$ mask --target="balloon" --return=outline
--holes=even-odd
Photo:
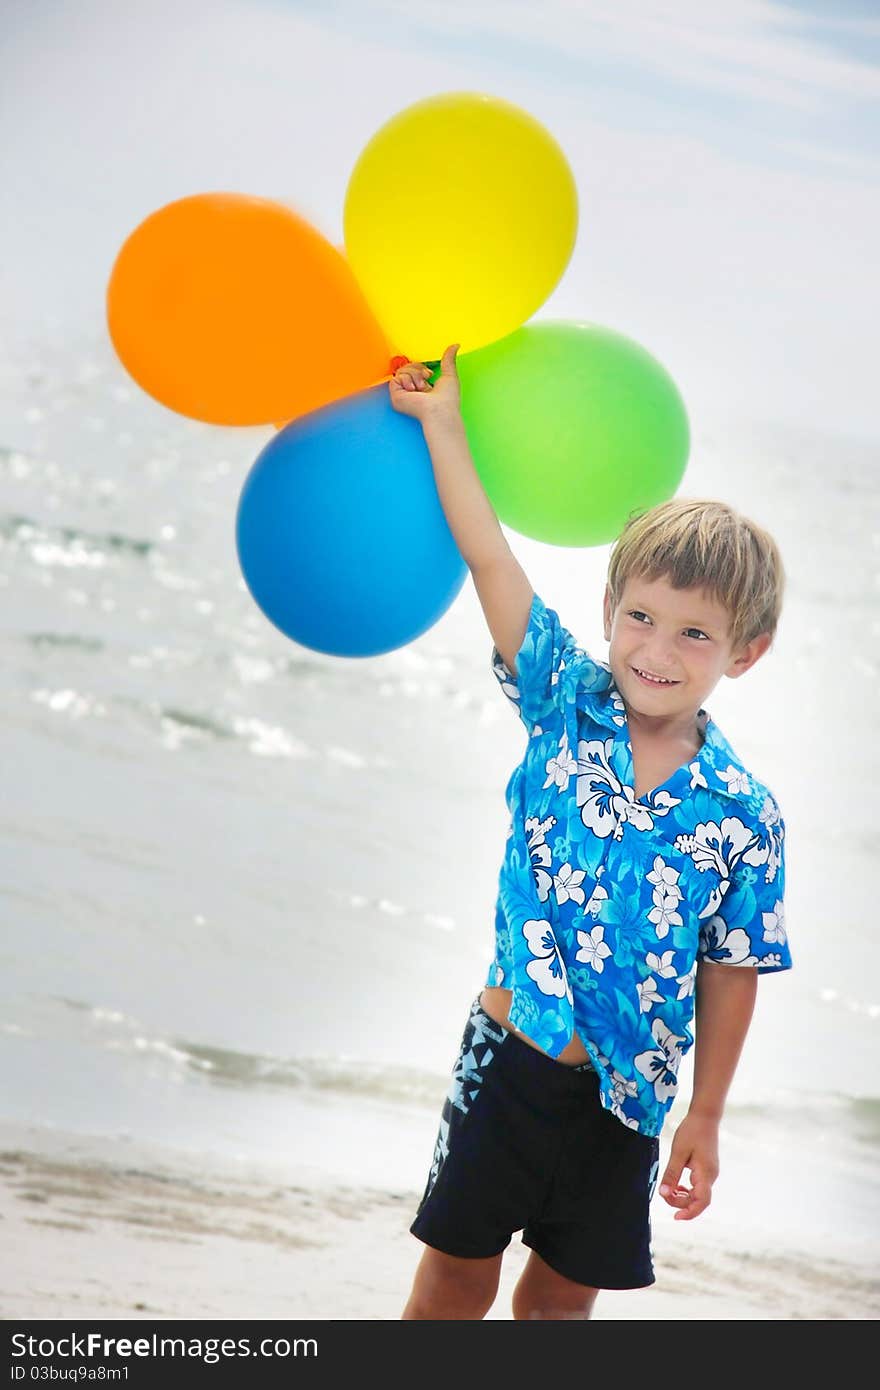
[[[241,491],[236,520],[236,545],[241,570],[250,593],[263,613],[280,631],[305,647],[338,656],[375,656],[403,646],[425,633],[447,610],[464,584],[467,569],[448,527],[436,489],[431,461],[420,423],[393,410],[385,383],[293,420],[269,441],[253,464]]]
[[[457,358],[465,428],[478,473],[500,521],[526,536],[561,546],[592,546],[614,541],[632,509],[649,508],[673,496],[685,471],[689,447],[689,426],[683,401],[674,382],[661,364],[636,342],[607,328],[585,322],[545,321],[524,326],[500,341]]]
[[[276,420],[272,422],[277,431],[285,427],[294,416],[288,415],[284,420]],[[334,247],[342,257],[345,257],[345,250],[344,243]],[[388,369],[388,362],[386,361],[384,369],[384,375],[383,379],[387,381],[390,376]],[[372,380],[372,384],[375,384],[375,376]]]
[[[228,193],[196,194],[165,205],[144,220],[125,241],[114,263],[107,290],[108,326],[115,350],[129,373],[144,390],[177,413],[215,424],[254,425],[297,416],[371,384],[387,374],[390,349],[343,255],[294,210],[267,199]]]
[[[536,119],[510,102],[478,93],[460,92],[433,96],[407,107],[382,126],[363,149],[350,176],[344,204],[344,237],[349,263],[394,348],[415,360],[438,359],[449,342],[460,341],[463,354],[512,332],[541,306],[562,276],[574,248],[577,226],[577,191],[572,171],[558,143]]]

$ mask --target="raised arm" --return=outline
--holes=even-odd
[[[519,563],[508,547],[507,555],[501,554],[484,566],[470,568],[474,583],[494,644],[512,675],[517,676],[516,656],[522,645],[528,624],[534,591],[531,584]]]
[[[448,524],[460,552],[471,573],[492,638],[504,662],[515,676],[515,658],[526,632],[534,590],[511,550],[476,471],[460,410],[460,390],[455,362],[457,344],[452,344],[443,354],[440,377],[433,388],[428,381],[431,372],[421,363],[410,363],[398,369],[389,386],[392,404],[399,412],[419,418],[432,462],[438,494]]]

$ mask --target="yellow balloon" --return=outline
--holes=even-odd
[[[344,241],[347,260],[372,310],[395,350],[419,361],[438,359],[449,343],[459,341],[463,354],[508,335],[532,316],[556,287],[569,261],[576,240],[578,212],[576,182],[563,151],[546,129],[526,111],[504,100],[478,93],[458,92],[433,96],[407,107],[382,126],[363,149],[349,178],[344,207]]]

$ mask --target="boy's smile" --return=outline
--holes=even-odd
[[[617,610],[613,613],[607,586],[604,601],[604,634],[610,645],[608,663],[627,710],[630,726],[666,738],[693,738],[696,714],[723,674],[734,678],[744,673],[770,645],[770,636],[762,633],[735,654],[730,642],[730,616],[726,608],[703,588],[674,589],[666,578],[651,580],[632,576],[626,581]]]

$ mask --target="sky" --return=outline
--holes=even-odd
[[[5,138],[0,156],[0,340],[10,350],[55,338],[75,348],[106,339],[103,296],[116,253],[136,224],[163,204],[191,193],[222,189],[274,198],[293,206],[339,245],[346,185],[360,150],[386,120],[429,94],[465,90],[495,95],[522,106],[551,131],[571,164],[579,196],[578,242],[561,281],[535,317],[591,320],[633,337],[665,364],[691,407],[747,419],[792,422],[868,440],[879,436],[875,364],[879,295],[875,248],[880,242],[880,4],[875,0],[570,0],[474,2],[416,6],[400,0],[7,0],[0,23],[0,101]]]

